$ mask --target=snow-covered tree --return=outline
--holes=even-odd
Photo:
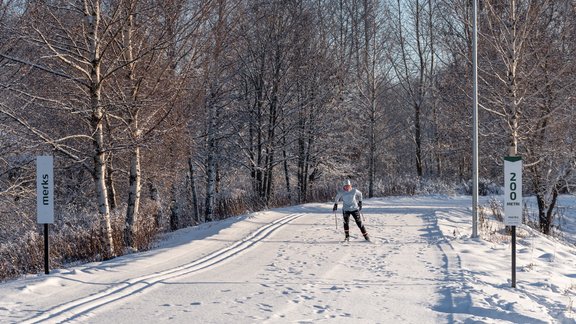
[[[559,133],[572,113],[570,108],[571,96],[567,90],[573,85],[574,62],[565,58],[573,56],[574,13],[569,1],[536,1],[510,0],[506,1],[485,1],[483,18],[485,18],[481,41],[485,44],[480,61],[483,84],[479,91],[484,91],[482,107],[496,118],[497,122],[486,127],[494,138],[506,143],[507,149],[501,146],[500,154],[521,155],[528,175],[527,180],[538,201],[540,226],[543,233],[550,233],[553,219],[553,212],[559,192],[573,173],[574,155],[571,127],[566,128]]]

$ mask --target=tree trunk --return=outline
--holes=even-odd
[[[209,153],[208,151],[206,174],[207,183],[206,184],[205,214],[205,221],[209,222],[213,220],[214,216],[214,206],[216,191],[215,193],[216,183],[216,169],[214,158],[214,154],[210,151],[214,149],[215,144],[213,139],[209,140],[208,147]]]
[[[206,162],[206,188],[205,211],[205,221],[209,222],[214,219],[214,210],[216,190],[216,152],[217,148],[215,134],[214,135],[216,122],[214,112],[215,107],[210,101],[207,106],[209,116],[207,123],[207,140],[206,155],[207,153]]]
[[[369,154],[368,183],[368,198],[374,197],[375,170],[376,158],[376,149],[375,126],[375,119],[372,115],[370,122],[370,144],[369,142],[370,150]]]
[[[517,104],[517,95],[518,91],[517,86],[517,73],[516,73],[518,61],[518,53],[516,48],[517,36],[517,28],[516,13],[515,0],[512,0],[510,6],[510,12],[511,14],[509,24],[511,28],[509,56],[509,62],[507,62],[508,71],[507,75],[508,79],[508,96],[507,100],[508,110],[510,118],[509,122],[510,128],[510,139],[508,153],[509,151],[510,156],[516,156],[518,149],[518,128],[519,112]]]
[[[290,177],[288,159],[286,144],[286,136],[283,136],[283,146],[282,151],[283,159],[284,175],[288,199],[291,203],[292,201],[291,188],[290,181]]]
[[[129,180],[129,190],[125,230],[125,243],[127,247],[131,247],[133,249],[137,249],[134,239],[137,234],[137,226],[139,209],[141,192],[141,176],[140,153],[140,149],[138,144],[134,149],[131,161]]]
[[[545,190],[537,190],[535,195],[537,200],[538,210],[538,214],[539,228],[542,233],[548,235],[552,234],[552,228],[554,220],[554,209],[556,205],[558,199],[559,193],[561,187],[560,184],[556,184],[552,190],[551,196],[547,197]],[[535,172],[535,177],[540,177]]]
[[[130,91],[127,108],[129,124],[128,128],[131,133],[134,147],[132,153],[129,176],[129,191],[127,205],[127,212],[125,222],[125,245],[137,251],[137,245],[135,241],[138,223],[140,199],[141,193],[141,154],[140,150],[141,132],[139,122],[139,105],[137,101],[139,88],[136,81],[133,48],[133,39],[134,18],[131,12],[131,8],[128,9],[128,20],[124,32],[125,36],[124,39],[126,51],[126,59],[128,63],[129,71],[127,79],[130,85]]]
[[[422,150],[422,146],[421,123],[421,106],[417,102],[414,106],[414,114],[415,118],[414,123],[415,131],[414,136],[416,148],[415,154],[416,162],[416,169],[418,177],[422,179],[423,173]]]
[[[104,235],[103,240],[103,244],[106,250],[105,258],[111,258],[116,256],[112,232],[112,228],[108,195],[108,191],[106,183],[106,177],[107,173],[103,126],[104,112],[101,101],[101,89],[100,54],[98,28],[100,21],[100,12],[99,3],[95,2],[93,11],[88,13],[91,17],[90,30],[90,48],[92,57],[90,73],[91,78],[90,89],[90,98],[92,114],[91,122],[94,152],[94,175],[98,204],[98,208],[102,221],[102,226]]]
[[[306,140],[308,132],[307,129],[307,116],[304,104],[300,104],[298,124],[298,149],[297,154],[298,158],[297,165],[297,181],[298,190],[297,195],[298,203],[302,203],[305,202],[307,189],[306,180],[307,177],[306,168],[308,157],[306,146],[307,141]]]
[[[156,228],[160,229],[161,227],[162,229],[162,214],[163,216],[162,209],[162,204],[158,190],[154,183],[153,183],[151,179],[149,183],[150,199],[155,203],[156,207],[156,210],[153,216],[155,223]]]
[[[97,91],[92,101],[93,111],[92,126],[95,131],[93,137],[93,144],[95,152],[94,159],[94,175],[98,204],[98,208],[102,221],[102,226],[104,235],[103,242],[107,254],[104,258],[111,258],[116,256],[113,239],[110,211],[106,181],[106,155],[103,146],[104,141],[101,122],[103,113],[101,107],[99,107],[99,91]]]
[[[192,159],[191,156],[188,160],[190,177],[190,184],[191,188],[190,188],[192,196],[193,212],[193,218],[197,223],[201,223],[199,208],[197,190],[195,170],[194,164]]]
[[[179,221],[179,214],[177,198],[177,186],[175,182],[172,186],[171,195],[172,196],[170,206],[170,227],[171,231],[175,231],[175,230],[179,229],[180,222]]]
[[[554,219],[554,209],[557,202],[558,194],[558,190],[555,188],[552,193],[552,196],[549,203],[546,202],[546,197],[540,193],[536,194],[536,196],[538,207],[539,224],[540,230],[543,234],[548,235],[552,234],[552,227]]]
[[[268,130],[268,143],[266,151],[266,156],[264,184],[264,200],[267,207],[272,196],[273,182],[273,172],[275,160],[275,129],[277,125],[276,122],[276,107],[275,103],[271,105],[270,118],[270,122]]]
[[[111,211],[112,210],[116,209],[118,205],[117,202],[117,196],[114,183],[114,175],[115,171],[112,166],[112,161],[109,162],[109,166],[107,169],[106,179],[108,194],[108,199],[110,207]]]

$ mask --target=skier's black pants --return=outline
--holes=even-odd
[[[349,222],[351,214],[353,216],[355,221],[363,236],[366,237],[367,233],[365,228],[361,221],[360,212],[357,210],[353,211],[343,211],[344,225],[345,236],[349,238]]]

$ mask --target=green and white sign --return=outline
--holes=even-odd
[[[522,198],[523,200],[522,191],[522,161],[521,157],[504,157],[504,174],[505,178],[504,185],[505,183],[504,194],[504,223],[508,226],[520,226],[522,223]]]
[[[36,164],[37,168],[36,180],[37,184],[37,223],[42,224],[50,224],[54,223],[54,190],[53,167],[53,156],[37,156]]]

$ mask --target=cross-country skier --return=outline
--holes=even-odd
[[[349,241],[349,220],[351,215],[353,216],[355,221],[366,241],[370,241],[368,234],[363,224],[360,216],[360,212],[362,208],[362,192],[355,188],[352,188],[350,180],[346,180],[343,184],[343,191],[339,190],[335,198],[334,206],[333,207],[333,211],[336,211],[338,207],[338,203],[341,199],[343,203],[342,208],[343,213],[344,225],[345,241]]]

